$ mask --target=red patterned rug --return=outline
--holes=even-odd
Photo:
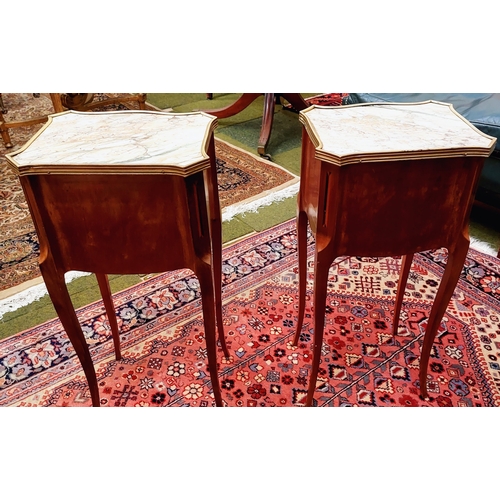
[[[430,402],[419,399],[418,369],[420,348],[427,318],[446,260],[446,251],[438,250],[421,253],[415,258],[407,288],[398,334],[391,335],[391,319],[400,264],[400,258],[339,258],[331,268],[321,369],[315,399],[317,406],[446,406],[487,407],[500,406],[500,260],[470,249],[461,279],[443,321],[432,353],[428,382]],[[229,406],[302,406],[305,398],[311,359],[311,294],[308,298],[304,328],[298,348],[291,345],[297,313],[297,263],[295,222],[291,221],[232,245],[224,250],[224,280],[223,297],[226,334],[231,358],[226,360],[219,349],[219,373],[224,401]],[[188,270],[159,275],[114,296],[121,331],[123,360],[115,362],[108,323],[101,303],[95,303],[77,310],[95,363],[103,406],[213,406],[214,402],[206,362],[206,352],[198,282]],[[80,364],[58,320],[53,320],[0,342],[0,406],[90,406],[90,396]]]

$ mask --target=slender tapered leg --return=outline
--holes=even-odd
[[[205,333],[209,371],[215,400],[217,406],[223,406],[221,393],[218,376],[217,363],[217,352],[215,314],[214,316],[215,304],[213,292],[214,288],[212,271],[212,267],[203,262],[198,265],[196,271],[200,284]]]
[[[401,309],[405,291],[408,278],[414,254],[409,254],[404,256],[403,255],[401,270],[398,284],[393,321],[393,335],[396,335],[398,330],[398,326]]]
[[[12,143],[9,133],[8,128],[3,117],[3,114],[0,110],[0,133],[6,148],[10,148],[13,146]]]
[[[466,258],[469,245],[469,240],[462,236],[453,251],[449,251],[447,264],[433,305],[430,314],[423,343],[420,360],[420,382],[421,394],[423,398],[428,398],[427,385],[427,377],[428,365],[431,349],[440,324],[458,282]]]
[[[216,223],[212,234],[213,262],[213,280],[214,286],[215,306],[218,336],[222,349],[226,358],[229,358],[230,354],[225,339],[222,309],[222,244],[221,225]]]
[[[211,159],[211,164],[210,169],[205,170],[204,177],[208,192],[208,205],[210,224],[211,245],[212,253],[211,258],[212,262],[215,302],[218,337],[225,356],[229,359],[229,351],[225,339],[222,309],[222,222],[219,195],[218,194],[217,169],[215,159],[216,159],[214,138],[212,137],[210,141],[208,154]]]
[[[93,406],[100,407],[100,400],[97,380],[92,358],[80,324],[76,315],[64,278],[64,273],[59,273],[53,265],[46,261],[40,264],[40,269],[50,297],[60,320],[82,365],[83,370],[86,376],[90,391]]]
[[[275,94],[270,93],[266,93],[264,103],[264,110],[263,114],[261,131],[258,143],[258,153],[263,156],[266,155],[266,147],[270,137],[271,133],[274,116],[275,100]]]
[[[219,253],[215,252],[213,266],[214,284],[215,306],[218,337],[224,354],[227,359],[230,355],[225,339],[223,319],[222,308],[222,274],[221,257],[217,257]]]
[[[306,286],[307,282],[307,226],[308,222],[306,213],[299,210],[297,217],[297,240],[298,262],[299,286],[299,305],[296,331],[293,342],[293,345],[297,346],[300,334],[302,328],[305,309]]]
[[[111,328],[115,352],[115,357],[117,361],[121,360],[120,338],[114,305],[112,299],[111,291],[108,278],[106,274],[96,274],[96,276],[105,308]]]
[[[325,314],[326,304],[328,275],[330,266],[334,259],[327,258],[326,252],[320,252],[316,255],[315,262],[314,293],[314,323],[312,367],[311,372],[306,402],[306,406],[312,406],[319,369],[323,339],[323,334],[325,319]]]

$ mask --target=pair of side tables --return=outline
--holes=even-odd
[[[202,112],[181,114],[141,111],[90,113],[70,111],[50,116],[48,123],[21,149],[6,156],[12,168],[19,176],[40,242],[40,268],[53,304],[82,364],[89,385],[93,406],[100,404],[97,380],[90,353],[66,288],[63,274],[71,269],[96,273],[113,334],[117,360],[121,357],[118,329],[106,274],[149,273],[189,267],[199,278],[210,376],[216,405],[223,406],[217,371],[217,334],[224,356],[229,356],[223,333],[221,288],[222,230],[215,161],[214,132],[218,118]],[[438,328],[459,277],[468,249],[468,220],[482,164],[492,151],[496,140],[478,131],[449,105],[430,101],[416,104],[376,104],[335,107],[312,106],[299,113],[303,128],[301,179],[297,218],[299,273],[299,312],[295,343],[302,327],[306,292],[306,252],[308,223],[316,239],[314,289],[314,349],[306,406],[312,406],[320,362],[324,323],[328,271],[333,261],[341,255],[372,256],[404,256],[395,307],[393,330],[395,334],[413,254],[431,248],[448,248],[448,263],[430,315],[422,349],[420,379],[422,395],[427,396],[426,382],[428,357]]]

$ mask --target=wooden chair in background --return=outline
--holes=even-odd
[[[8,111],[2,99],[0,114],[0,134],[4,143],[7,148],[13,147],[12,141],[8,129],[20,127],[26,127],[38,124],[43,123],[47,120],[47,116],[43,116],[35,117],[30,119],[7,122],[6,123],[4,115]],[[54,112],[62,111],[63,109],[60,105],[60,94],[49,94],[54,107]]]
[[[94,100],[96,94],[90,93],[64,93],[59,95],[62,108],[80,111],[90,111],[105,106],[116,104],[125,104],[134,102],[138,104],[139,109],[144,110],[146,109],[146,94],[144,93],[124,95],[117,97],[100,100]]]
[[[69,109],[81,111],[90,111],[105,106],[115,104],[124,104],[136,102],[141,110],[146,109],[146,93],[135,94],[131,94],[114,98],[110,98],[94,101],[95,94],[89,93],[49,93],[55,114]],[[4,116],[7,110],[2,98],[2,94],[0,94],[0,134],[4,143],[7,148],[13,147],[12,141],[8,129],[20,127],[26,127],[46,122],[49,115],[35,117],[30,119],[14,121],[10,122],[6,121]],[[37,98],[40,94],[34,94]]]

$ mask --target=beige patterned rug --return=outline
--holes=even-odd
[[[0,139],[0,295],[7,295],[6,291],[15,293],[19,291],[15,287],[23,286],[40,276],[38,265],[38,241],[21,187],[17,177],[11,172],[4,155],[24,145],[43,125],[8,129],[14,146],[7,149]],[[277,165],[217,139],[216,148],[220,200],[222,209],[236,206],[298,182],[298,178]],[[3,93],[2,97],[7,112],[4,116],[6,122],[23,120],[53,113],[52,103],[48,94],[40,94],[38,98],[31,94]],[[95,111],[126,109],[125,105],[113,105],[100,108]],[[121,94],[95,94],[94,100],[101,100]],[[135,103],[128,105],[133,108]]]

